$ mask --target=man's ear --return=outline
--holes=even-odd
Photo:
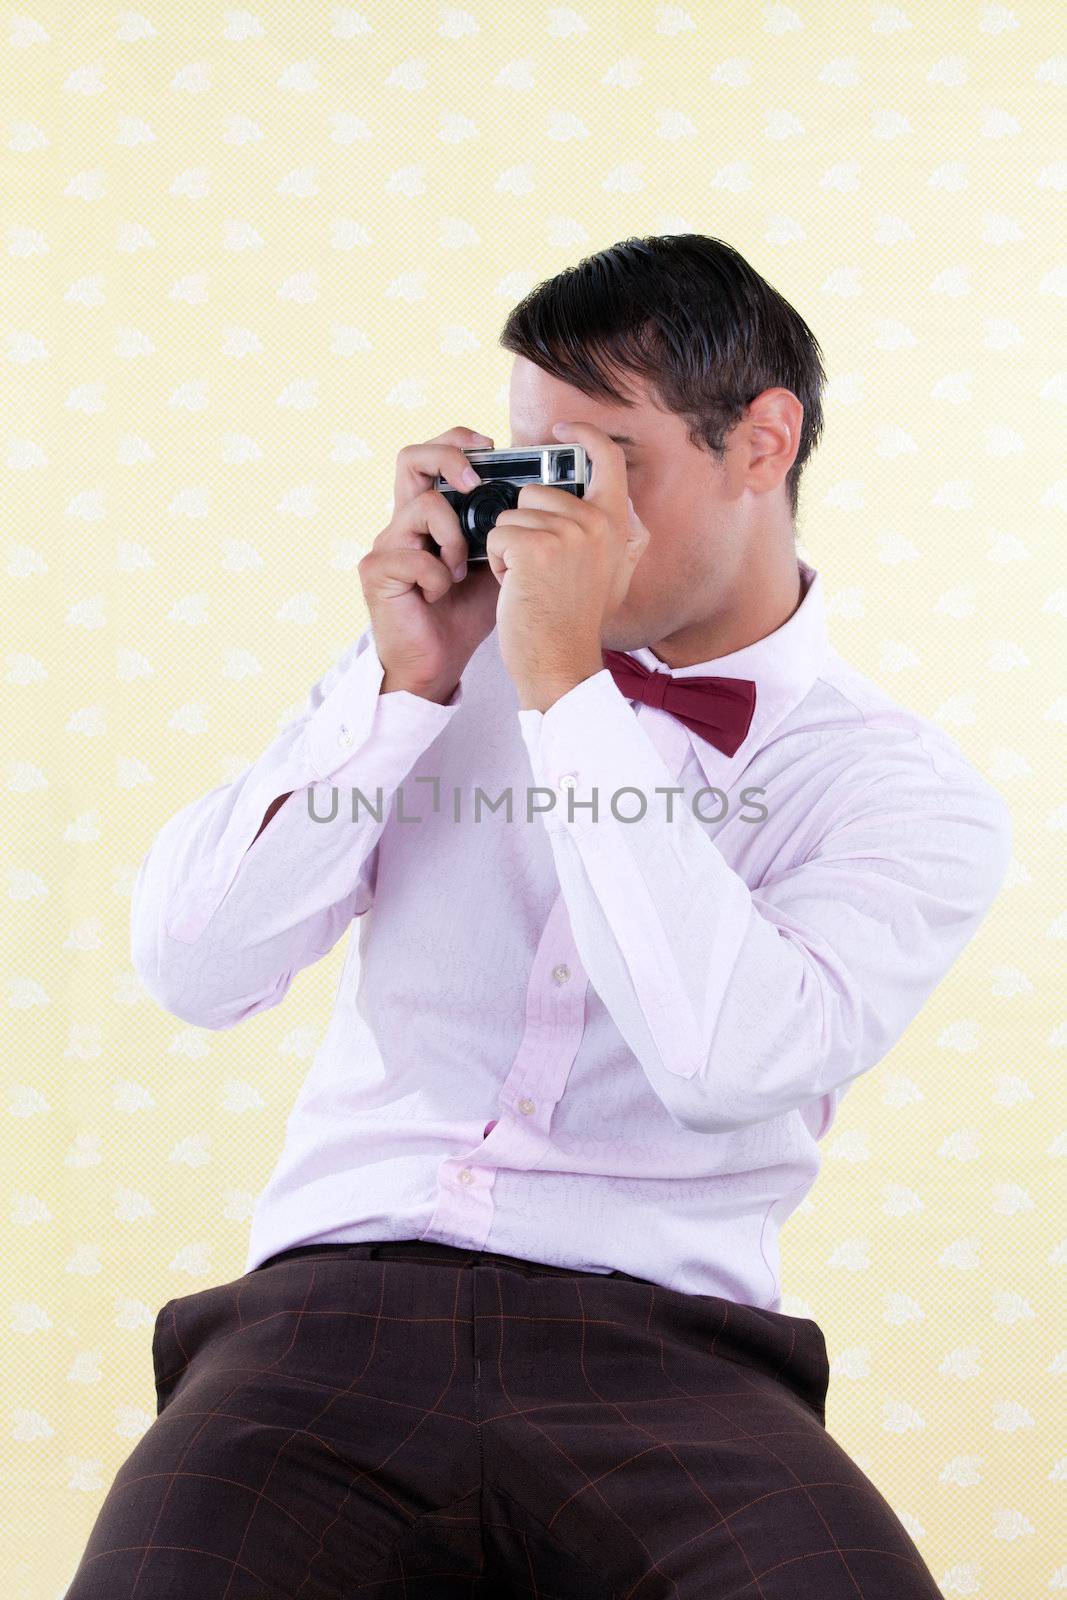
[[[783,483],[798,453],[804,412],[801,402],[791,391],[782,387],[766,389],[749,404],[747,421],[749,448],[746,469],[748,480],[756,487],[765,489],[773,484],[778,477]]]

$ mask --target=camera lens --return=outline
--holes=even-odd
[[[487,482],[475,489],[465,499],[460,514],[460,526],[468,543],[470,557],[482,557],[486,556],[486,539],[501,511],[517,506],[519,487],[510,481],[500,480]]]

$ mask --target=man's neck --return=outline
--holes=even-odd
[[[797,610],[804,596],[803,579],[794,554],[791,566],[782,563],[771,576],[756,581],[746,580],[743,594],[731,597],[731,601],[712,617],[684,627],[649,647],[658,660],[672,669],[718,659],[759,641],[780,628]]]

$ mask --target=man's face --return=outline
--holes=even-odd
[[[593,424],[610,436],[620,436],[630,497],[651,538],[635,568],[623,603],[604,623],[601,643],[608,648],[630,649],[664,640],[688,624],[697,623],[721,606],[724,592],[730,589],[743,552],[740,534],[741,486],[731,468],[730,452],[721,466],[708,451],[689,442],[684,418],[658,408],[642,381],[626,373],[625,387],[640,397],[632,408],[591,399],[518,355],[511,373],[509,399],[512,447],[556,443],[551,428],[556,421]],[[589,489],[596,489],[594,470]]]

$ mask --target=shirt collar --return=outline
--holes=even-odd
[[[646,645],[626,652],[651,671],[668,672],[677,679],[704,674],[752,679],[756,685],[756,704],[748,735],[731,758],[689,728],[685,730],[710,784],[722,787],[743,770],[781,722],[807,695],[822,669],[829,646],[823,585],[819,572],[801,558],[797,558],[804,594],[797,608],[789,618],[769,635],[731,653],[670,670]]]

